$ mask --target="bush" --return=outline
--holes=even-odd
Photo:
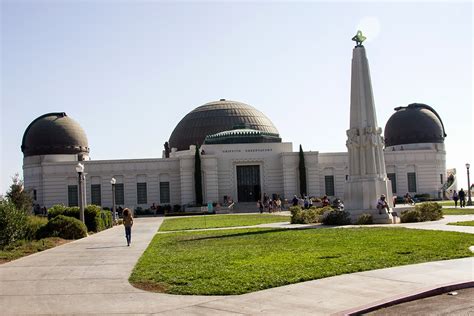
[[[113,223],[112,212],[109,210],[102,210],[100,214],[101,217],[104,224],[105,229],[107,229],[113,227]]]
[[[320,222],[325,212],[333,209],[330,207],[318,208],[314,207],[304,210],[297,206],[290,207],[291,217],[291,224],[303,224],[316,223]]]
[[[18,210],[12,202],[4,201],[0,201],[0,248],[4,249],[3,248],[16,240],[20,240],[24,238],[27,228],[27,213],[21,210]]]
[[[400,214],[400,220],[402,223],[419,222],[420,220],[420,213],[416,208],[412,208],[404,211]]]
[[[365,213],[359,216],[356,223],[358,225],[366,225],[373,224],[373,218],[371,214]]]
[[[181,206],[182,205],[176,204],[174,205],[173,206],[173,212],[178,212],[181,210]],[[199,206],[201,206],[200,204]]]
[[[45,226],[41,227],[38,233],[38,237],[42,238],[51,237],[59,237],[65,239],[79,239],[87,236],[87,229],[85,225],[79,220],[75,218],[62,215],[58,215],[48,222]]]
[[[442,206],[438,203],[434,202],[427,202],[429,203],[425,203],[418,205],[416,205],[415,209],[418,209],[420,213],[420,217],[421,221],[433,221],[441,219],[443,216],[442,210]]]
[[[401,218],[401,222],[407,223],[408,222],[415,222],[432,221],[441,219],[443,216],[442,210],[442,206],[438,203],[434,202],[430,202],[421,204],[415,206],[415,208],[407,210],[401,213],[400,220]]]
[[[38,239],[38,232],[43,226],[47,225],[48,221],[47,218],[43,217],[33,216],[28,216],[27,220],[27,224],[24,238],[28,240],[33,240]]]
[[[101,207],[96,205],[88,205],[84,210],[85,223],[88,231],[97,232],[101,231],[108,227],[107,224],[103,221],[103,217]],[[79,207],[67,207],[63,205],[55,205],[48,210],[48,219],[53,219],[58,216],[61,215],[78,219],[80,219],[80,211]]]
[[[342,210],[343,211],[337,210],[332,210],[323,218],[322,222],[326,225],[346,225],[351,224],[350,215],[350,213],[346,211]]]

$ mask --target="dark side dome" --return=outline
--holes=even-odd
[[[396,111],[387,122],[384,130],[385,144],[386,147],[399,145],[421,143],[444,143],[444,138],[447,136],[441,118],[433,108],[427,105],[419,103],[414,103],[404,107],[398,107],[394,109]]]
[[[79,124],[63,112],[55,112],[42,115],[30,123],[23,136],[21,149],[25,157],[38,155],[61,154],[72,154],[89,153],[88,141],[85,132]]]
[[[240,126],[244,125],[251,129],[270,133],[278,135],[278,131],[271,121],[261,112],[249,105],[239,102],[222,99],[218,101],[210,102],[198,107],[186,115],[178,124],[173,131],[170,137],[169,142],[171,148],[176,148],[179,150],[188,150],[190,145],[201,145],[204,141],[206,136],[225,131],[232,130],[234,126]]]

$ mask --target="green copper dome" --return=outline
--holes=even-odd
[[[206,136],[203,144],[225,144],[248,143],[268,143],[281,142],[281,138],[280,138],[278,133],[274,133],[252,129],[245,126],[237,126],[233,128],[235,129],[225,131],[210,135]]]

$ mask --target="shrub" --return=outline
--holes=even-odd
[[[402,223],[419,222],[420,220],[420,212],[416,208],[412,208],[404,211],[400,214],[400,220]]]
[[[443,216],[442,210],[442,206],[438,203],[434,202],[430,202],[417,205],[413,208],[402,212],[400,218],[402,222],[406,223],[411,222],[415,222],[432,221],[441,219]]]
[[[84,217],[86,226],[88,231],[98,232],[104,230],[107,226],[103,219],[101,207],[96,205],[88,205],[84,210]],[[78,219],[80,219],[80,211],[79,207],[67,207],[63,205],[55,205],[48,210],[48,219],[53,219],[58,216],[61,215]]]
[[[289,208],[292,215],[291,218],[291,223],[294,224],[303,224],[316,223],[320,222],[323,216],[324,212],[325,212],[332,209],[329,207],[320,208],[312,207],[313,208],[303,210],[301,207],[297,206],[293,206]]]
[[[359,216],[356,222],[357,225],[366,225],[373,224],[373,218],[371,214],[365,213]]]
[[[33,240],[38,239],[38,232],[43,226],[47,225],[48,222],[47,218],[35,216],[28,216],[27,220],[27,224],[24,238],[28,240]]]
[[[174,205],[173,206],[173,212],[178,212],[181,210],[181,206],[182,205],[176,204]],[[200,204],[199,206],[201,206]]]
[[[418,205],[416,205],[415,209],[417,209],[420,213],[420,221],[432,221],[441,219],[443,216],[442,210],[442,206],[438,203],[434,202],[427,202],[429,203],[425,203]]]
[[[343,211],[337,210],[332,210],[323,218],[322,222],[326,225],[347,225],[351,223],[350,217],[350,213],[346,211],[342,210]]]
[[[85,225],[79,220],[75,218],[62,215],[58,215],[47,223],[48,224],[42,227],[38,232],[39,238],[54,237],[59,237],[65,239],[79,239],[87,236],[87,229]]]
[[[105,229],[113,227],[113,223],[112,212],[109,210],[102,210],[100,214],[101,217],[104,224]]]
[[[17,240],[23,239],[25,235],[27,228],[27,213],[21,210],[18,210],[12,202],[6,201],[0,201],[0,248],[3,248],[9,244]]]

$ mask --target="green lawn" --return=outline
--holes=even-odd
[[[280,222],[290,222],[290,216],[286,216],[263,214],[256,214],[254,215],[209,215],[180,218],[165,219],[165,220],[160,227],[159,231],[166,231],[187,230],[191,229],[214,228],[244,226],[249,226],[267,223]]]
[[[290,230],[280,229],[244,229],[157,234],[135,267],[129,280],[136,287],[152,291],[176,294],[201,295],[219,295],[240,294],[310,280],[328,277],[336,275],[416,263],[473,256],[468,247],[474,245],[474,235],[470,234],[439,231],[417,230],[401,228],[377,228],[357,228]]]
[[[448,223],[448,225],[465,226],[474,226],[474,221],[459,221],[461,222],[456,222]]]
[[[443,208],[443,214],[446,215],[474,215],[474,209],[470,209],[457,207],[458,208]]]
[[[17,259],[22,257],[51,248],[55,247],[64,243],[69,242],[63,239],[55,237],[51,237],[35,241],[19,241],[11,245],[9,245],[2,250],[0,250],[0,263],[2,263]]]

